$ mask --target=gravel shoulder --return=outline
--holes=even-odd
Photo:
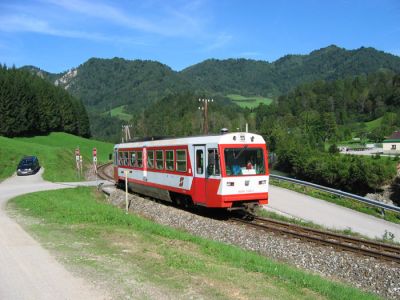
[[[61,184],[56,184],[44,181],[42,178],[43,168],[37,174],[30,176],[22,177],[14,176],[0,183],[0,295],[0,299],[108,299],[107,294],[102,291],[98,290],[95,286],[81,278],[76,277],[70,273],[59,263],[36,241],[30,236],[12,219],[6,214],[5,209],[7,201],[13,197],[27,193],[44,190],[62,189],[69,186]]]

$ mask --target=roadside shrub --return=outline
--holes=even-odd
[[[336,144],[332,144],[329,148],[328,151],[329,153],[334,154],[339,153],[339,149]]]
[[[317,151],[311,152],[302,151],[293,147],[294,151],[290,151],[287,147],[285,154],[278,153],[278,161],[285,159],[283,164],[288,171],[297,178],[323,185],[343,190],[362,195],[369,192],[377,190],[383,185],[391,181],[396,176],[396,167],[392,160],[386,159],[372,159],[369,157],[362,157],[354,155],[338,155],[325,153]]]

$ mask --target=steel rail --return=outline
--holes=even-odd
[[[313,187],[314,188],[328,193],[333,194],[340,196],[349,198],[355,200],[380,208],[384,210],[388,210],[400,213],[400,207],[395,206],[391,205],[364,197],[339,190],[323,186],[308,182],[279,175],[270,174],[270,177],[280,180],[286,181],[305,186]]]
[[[276,233],[289,235],[293,237],[314,242],[318,244],[326,245],[343,250],[352,252],[393,262],[400,263],[400,247],[390,245],[382,243],[376,242],[334,233],[315,229],[275,220],[267,218],[256,217],[252,220],[245,220],[238,218],[232,218],[231,220],[237,223],[242,223],[260,230],[278,232]]]
[[[98,166],[97,170],[97,174],[101,179],[109,181],[114,181],[114,179],[113,177],[108,175],[104,170],[106,168],[113,163],[111,162],[109,162]]]

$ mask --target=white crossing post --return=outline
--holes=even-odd
[[[128,214],[128,171],[126,170],[124,171],[125,175],[125,193],[126,191],[125,198],[126,210],[126,214]]]

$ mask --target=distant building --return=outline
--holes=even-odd
[[[396,131],[389,137],[383,141],[383,150],[384,154],[399,154],[400,156],[400,131]]]

